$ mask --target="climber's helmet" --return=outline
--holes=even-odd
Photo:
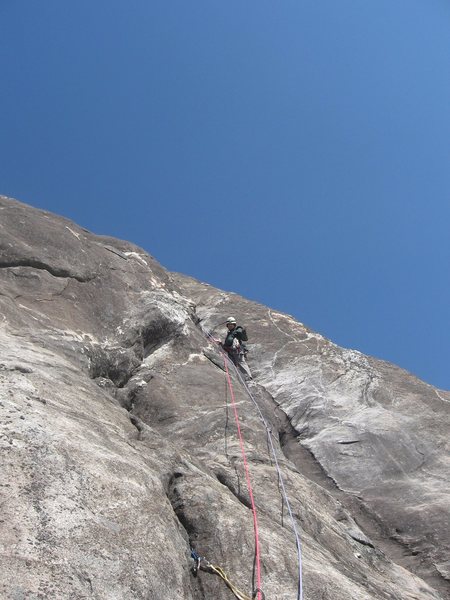
[[[228,317],[227,321],[226,319],[226,324],[227,328],[232,329],[236,326],[236,321],[234,317]]]

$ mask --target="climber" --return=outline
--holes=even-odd
[[[248,339],[246,331],[242,326],[238,326],[236,321],[233,317],[229,317],[226,322],[226,325],[228,332],[224,341],[222,347],[228,354],[233,363],[240,369],[247,379],[252,379],[251,373],[246,361],[245,356],[248,351],[245,343]]]

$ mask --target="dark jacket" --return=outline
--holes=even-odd
[[[236,338],[242,346],[244,346],[243,342],[246,341],[247,336],[244,333],[244,328],[240,326],[236,326],[233,330],[229,331],[225,339],[223,346],[228,352],[232,349],[233,341]]]

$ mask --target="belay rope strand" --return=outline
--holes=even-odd
[[[235,418],[240,446],[244,465],[244,469],[253,517],[253,522],[255,542],[255,560],[256,566],[257,590],[257,600],[262,600],[261,595],[261,577],[260,554],[259,536],[257,516],[252,487],[250,477],[247,459],[242,435],[234,392],[228,367],[228,359],[224,354],[224,363],[226,376],[231,398],[231,402]]]
[[[273,441],[273,435],[272,431],[263,415],[259,406],[252,394],[247,384],[236,366],[222,350],[221,352],[224,357],[225,366],[227,377],[231,380],[228,368],[228,362],[232,365],[239,379],[257,410],[259,417],[267,432],[267,436],[278,477],[279,485],[281,489],[283,499],[288,511],[296,544],[298,568],[298,577],[297,600],[303,600],[302,553],[302,547],[300,538],[295,520],[285,486],[284,481],[278,460],[277,455]],[[214,337],[208,331],[204,331],[207,337],[215,343],[217,343]]]
[[[298,579],[297,600],[303,600],[303,589],[302,566],[302,548],[300,539],[288,496],[286,490],[273,441],[273,434],[264,417],[258,404],[254,398],[241,374],[233,363],[236,372],[240,380],[257,409],[261,421],[266,429],[279,480],[279,484],[281,488],[284,501],[288,510],[296,543],[298,566]]]

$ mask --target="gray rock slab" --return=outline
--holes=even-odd
[[[151,256],[130,243],[94,235],[67,220],[0,196],[0,516],[0,594],[1,598],[116,599],[228,599],[234,596],[218,576],[203,570],[193,576],[190,547],[224,570],[235,585],[251,596],[254,553],[253,521],[238,435],[221,352],[204,334],[233,313],[247,326],[251,343],[249,362],[256,379],[250,386],[255,405],[233,372],[233,387],[257,510],[261,545],[262,585],[267,599],[285,600],[297,598],[298,572],[296,544],[261,414],[268,426],[302,544],[304,599],[364,599],[437,600],[448,597],[447,426],[449,394],[432,388],[393,366],[337,347],[286,315],[163,269]]]
[[[310,451],[325,473],[339,489],[360,500],[376,521],[382,524],[384,535],[403,546],[405,554],[416,556],[415,568],[421,575],[438,584],[443,572],[439,565],[445,564],[450,542],[449,493],[450,465],[449,452],[450,410],[450,393],[436,389],[396,366],[337,346],[291,317],[245,299],[179,275],[177,281],[184,293],[195,301],[201,322],[206,330],[221,331],[216,326],[232,313],[246,326],[251,340],[248,361],[258,383],[268,391],[276,403],[286,414],[297,435],[297,443]],[[441,582],[446,589],[449,583]]]

